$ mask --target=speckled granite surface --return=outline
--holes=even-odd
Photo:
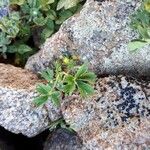
[[[118,76],[120,77],[108,77],[99,79],[96,85],[96,92],[94,96],[88,98],[82,99],[75,95],[66,99],[62,106],[62,112],[65,119],[78,134],[81,138],[85,147],[90,150],[146,150],[150,149],[150,82],[139,81],[126,77]]]
[[[136,37],[137,37],[137,33],[131,30],[129,26],[130,22],[130,15],[138,8],[140,4],[140,0],[118,0],[106,1],[108,0],[102,2],[94,0],[87,0],[87,1],[80,13],[77,14],[64,22],[59,31],[50,38],[46,40],[45,44],[42,46],[41,51],[30,58],[26,64],[26,68],[32,70],[36,72],[42,70],[51,63],[53,63],[53,60],[66,52],[79,56],[81,60],[85,60],[89,62],[92,69],[99,74],[127,74],[146,76],[150,76],[150,46],[146,46],[135,53],[129,53],[127,46],[130,41]]]
[[[37,108],[33,106],[33,100],[37,95],[37,93],[35,93],[35,88],[37,83],[41,82],[36,75],[26,70],[25,70],[8,65],[0,64],[0,125],[6,129],[12,132],[17,134],[20,133],[29,137],[32,137],[38,134],[48,128],[51,121],[53,121],[57,120],[60,116],[60,110],[53,106],[51,102],[49,101],[45,106]]]

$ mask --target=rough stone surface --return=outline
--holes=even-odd
[[[4,8],[0,8],[0,20],[4,15],[5,17],[8,13],[8,11],[7,7],[2,7]]]
[[[150,82],[138,81],[134,79],[122,76],[116,77],[113,76],[104,78],[98,80],[95,87],[96,91],[93,96],[85,99],[81,99],[76,95],[67,98],[62,105],[62,111],[64,118],[69,125],[77,132],[79,136],[83,141],[84,146],[89,150],[146,150],[150,149]]]
[[[9,11],[8,4],[9,0],[1,0],[0,5],[0,19],[4,16],[6,16],[7,15]]]
[[[45,105],[42,107],[36,108],[33,104],[33,99],[38,95],[35,91],[36,83],[37,83],[41,82],[36,75],[26,70],[25,70],[8,65],[0,64],[0,125],[6,129],[12,132],[17,134],[20,133],[29,137],[32,137],[38,134],[48,128],[50,122],[53,121],[57,120],[60,116],[60,111],[55,106],[54,107],[50,101]]]
[[[139,0],[122,0],[104,1],[102,2],[94,0],[87,0],[87,1],[80,13],[72,17],[63,24],[60,29],[58,33],[49,38],[42,47],[40,52],[31,57],[26,64],[26,68],[32,70],[36,72],[42,70],[47,66],[52,63],[54,59],[67,52],[68,53],[79,56],[81,60],[88,61],[93,69],[99,74],[128,74],[145,76],[149,76],[150,72],[150,46],[146,46],[135,53],[129,53],[127,46],[129,42],[137,37],[135,31],[131,30],[129,26],[130,22],[129,16],[140,6]]]
[[[78,136],[75,134],[70,132],[65,129],[59,129],[55,131],[54,131],[52,135],[49,136],[45,144],[44,149],[45,150],[81,150],[82,148],[82,143]]]

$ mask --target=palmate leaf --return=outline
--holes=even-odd
[[[49,82],[51,82],[53,79],[54,74],[53,70],[52,70],[48,68],[49,69],[44,70],[41,74],[41,78],[42,77]]]
[[[51,100],[55,106],[60,106],[60,102],[61,92],[57,91],[56,91],[52,93],[50,97],[51,97]]]
[[[76,78],[80,78],[80,76],[81,76],[87,72],[88,70],[88,66],[85,64],[83,64],[78,70],[76,74],[75,75]]]
[[[67,95],[68,93],[70,97],[74,91],[75,91],[76,87],[75,83],[69,83],[65,85],[64,87],[64,91]]]
[[[65,83],[64,88],[64,92],[67,94],[72,95],[72,94],[75,90],[76,89],[75,80],[74,76],[70,75],[67,75],[64,82]]]
[[[42,105],[48,100],[48,96],[40,96],[36,98],[35,98],[33,102],[37,107],[41,106]]]
[[[90,83],[91,84],[95,83],[96,77],[96,75],[92,72],[88,72],[86,73],[85,73],[78,78],[78,80],[84,81]]]
[[[86,83],[82,81],[77,80],[79,81],[77,81],[77,86],[79,91],[81,95],[81,96],[86,97],[86,96],[94,94],[94,89],[91,85]]]
[[[39,84],[36,89],[38,93],[39,91],[40,94],[47,95],[48,95],[49,91],[50,93],[51,87],[51,86],[47,84],[48,85],[43,84]]]

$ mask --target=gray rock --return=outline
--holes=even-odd
[[[33,99],[38,95],[35,91],[36,84],[43,81],[38,79],[38,77],[34,74],[26,70],[25,70],[8,65],[0,64],[0,125],[6,129],[12,132],[17,134],[20,133],[29,137],[32,137],[38,134],[48,128],[51,121],[55,121],[61,117],[59,109],[52,105],[50,101],[45,104],[44,106],[37,108],[33,105]]]
[[[150,149],[150,82],[138,81],[132,78],[124,77],[123,76],[115,77],[113,76],[104,78],[98,80],[95,87],[96,91],[94,95],[85,99],[82,99],[77,95],[72,96],[67,98],[62,105],[62,113],[67,123],[77,132],[79,136],[83,141],[84,146],[88,149],[91,150],[141,150],[145,149],[146,150]]]
[[[81,150],[82,148],[82,143],[78,136],[76,134],[72,133],[69,131],[65,129],[58,129],[52,133],[53,134],[49,136],[45,144],[44,149],[45,150]]]
[[[139,0],[135,0],[129,1],[125,0],[105,1],[101,2],[93,0],[87,0],[87,1],[80,13],[75,15],[69,19],[63,24],[58,32],[50,38],[46,40],[45,44],[41,47],[41,51],[36,54],[29,59],[26,65],[27,69],[37,72],[42,70],[54,62],[54,59],[57,58],[67,52],[73,55],[79,56],[81,60],[89,62],[92,69],[99,74],[128,74],[146,76],[150,76],[150,46],[146,46],[135,53],[130,53],[127,46],[130,41],[138,36],[136,32],[132,30],[129,26],[130,20],[129,16],[140,6]]]
[[[8,6],[9,0],[1,0],[0,3],[0,19],[4,16],[6,16],[7,15],[9,11],[9,7]]]
[[[2,7],[4,8],[0,8],[0,20],[4,15],[5,17],[8,13],[8,8],[6,7]]]

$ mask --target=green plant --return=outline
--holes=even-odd
[[[49,37],[58,30],[61,24],[67,19],[80,9],[82,5],[81,4],[79,0],[73,0],[75,1],[69,0],[16,0],[10,0],[10,2],[9,6],[11,10],[11,14],[10,12],[8,16],[3,17],[0,21],[0,30],[7,36],[3,36],[7,39],[5,40],[9,39],[10,42],[6,44],[3,48],[3,55],[8,53],[15,53],[16,55],[16,59],[20,61],[19,62],[15,60],[15,62],[21,63],[21,62],[25,55],[28,56],[34,53],[39,47],[36,47],[33,38],[34,40],[34,33],[38,31],[39,29],[38,39],[40,39],[38,42],[40,46],[45,40],[45,39]]]
[[[34,101],[37,107],[43,104],[48,100],[50,99],[53,103],[54,105],[59,106],[60,104],[60,100],[63,94],[64,95],[72,95],[73,92],[77,91],[79,92],[81,96],[85,97],[94,93],[94,89],[92,86],[95,82],[96,76],[94,73],[89,71],[87,65],[85,64],[78,66],[76,62],[72,59],[64,58],[62,62],[56,62],[54,67],[54,71],[49,69],[47,69],[41,73],[41,75],[47,82],[47,84],[39,84],[37,87],[37,92],[39,93],[39,97],[37,97]]]
[[[49,130],[52,131],[57,128],[59,128],[59,127],[67,130],[72,133],[76,132],[67,124],[63,118],[62,118],[60,119],[59,119],[51,123],[49,127]]]
[[[7,51],[7,47],[11,42],[9,38],[5,36],[7,35],[6,34],[2,32],[0,32],[0,52],[4,55],[2,56],[6,57],[5,54]]]
[[[139,33],[139,38],[131,41],[128,46],[130,50],[130,51],[134,51],[148,44],[150,44],[150,0],[143,0],[143,1],[140,7],[131,17],[131,27]]]

